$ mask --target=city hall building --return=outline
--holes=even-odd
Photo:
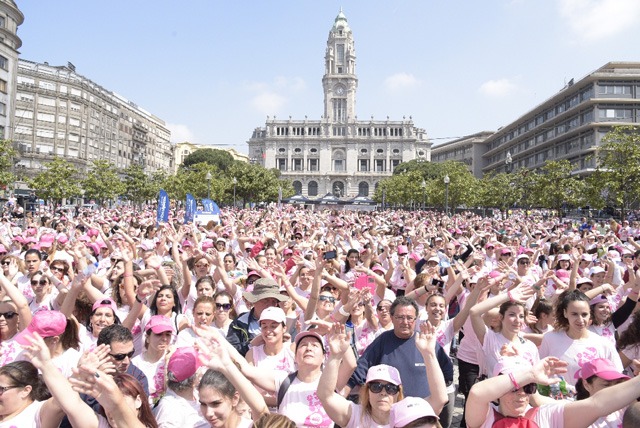
[[[250,160],[269,168],[276,168],[281,171],[282,178],[291,180],[297,194],[314,197],[331,193],[338,198],[352,198],[358,196],[371,197],[378,182],[392,175],[394,168],[401,163],[416,159],[429,161],[431,144],[424,129],[415,127],[411,117],[400,121],[388,120],[358,120],[355,109],[358,80],[356,73],[356,58],[353,35],[344,14],[340,11],[329,34],[325,56],[325,71],[322,81],[324,96],[324,113],[320,120],[284,120],[268,117],[264,127],[256,128],[248,143]]]

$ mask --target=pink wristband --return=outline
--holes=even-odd
[[[520,388],[520,387],[514,377],[513,373],[509,373],[509,375],[508,375],[511,381],[513,386],[514,386],[514,390],[519,390]]]
[[[507,291],[507,295],[508,295],[510,301],[513,302],[514,300],[513,295],[512,297],[511,291]]]

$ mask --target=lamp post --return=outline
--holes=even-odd
[[[205,177],[206,180],[208,184],[207,197],[207,199],[210,199],[210,192],[212,176],[210,172],[211,171],[208,171]]]
[[[445,175],[444,179],[445,189],[445,214],[449,215],[448,214],[448,195],[450,179],[448,175]]]
[[[426,182],[423,178],[421,185],[421,186],[423,190],[423,200],[422,209],[425,210],[426,206]]]
[[[236,206],[236,189],[237,181],[236,177],[233,177],[233,203],[234,209]]]

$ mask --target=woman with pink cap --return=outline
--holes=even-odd
[[[151,405],[155,405],[165,392],[165,384],[166,356],[173,338],[173,328],[170,319],[160,315],[156,315],[151,317],[145,328],[145,334],[144,349],[141,354],[134,357],[131,362],[145,374],[148,380],[149,392],[149,401]]]
[[[389,428],[442,428],[439,419],[432,407],[426,400],[416,397],[406,397],[392,406],[390,416]]]
[[[333,327],[332,335],[329,339],[330,355],[319,382],[318,391],[318,397],[322,403],[326,412],[333,421],[344,428],[367,427],[390,427],[389,421],[392,405],[403,398],[402,383],[399,372],[396,368],[383,364],[370,367],[367,373],[365,385],[360,389],[359,405],[349,401],[336,392],[338,384],[338,374],[344,358],[350,353],[350,337],[346,334],[344,325],[336,323]],[[445,381],[436,356],[435,349],[436,343],[435,328],[424,323],[416,339],[416,346],[420,351],[424,359],[426,371],[426,380],[429,384],[431,395],[425,400],[439,412],[447,401]]]
[[[13,362],[22,349],[13,339],[17,333],[27,327],[31,321],[32,316],[27,299],[10,280],[5,274],[4,264],[0,273],[0,287],[5,296],[0,302],[0,366]],[[5,257],[2,262],[15,266],[17,261],[9,257]]]

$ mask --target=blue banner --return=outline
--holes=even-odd
[[[184,223],[186,224],[192,222],[194,218],[194,214],[196,210],[196,201],[195,199],[191,194],[187,193],[186,196],[186,207],[184,219]]]
[[[168,222],[170,203],[169,198],[165,190],[160,189],[158,200],[157,217],[157,223]]]
[[[212,212],[213,210],[213,201],[209,199],[202,199],[203,211],[204,212]]]

